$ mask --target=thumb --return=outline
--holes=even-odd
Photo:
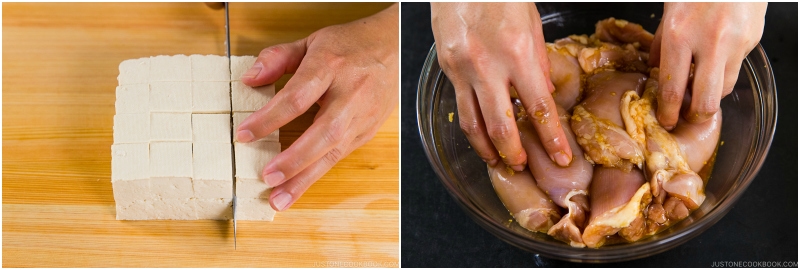
[[[253,87],[261,86],[271,84],[278,80],[283,74],[294,73],[297,69],[306,53],[306,39],[302,39],[291,43],[286,43],[268,47],[261,51],[253,66],[242,75],[241,80],[244,84]]]

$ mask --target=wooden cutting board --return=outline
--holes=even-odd
[[[252,267],[327,266],[397,266],[399,258],[398,112],[397,107],[374,139],[339,163],[321,179],[289,210],[278,214],[273,222],[238,222],[238,250],[233,249],[233,230],[231,221],[117,221],[110,179],[110,164],[116,80],[119,64],[122,60],[157,55],[188,54],[225,54],[224,10],[214,10],[201,3],[145,3],[19,4],[3,3],[3,95],[2,262],[4,267],[205,267],[248,266]],[[232,53],[236,55],[254,55],[267,46],[296,40],[328,25],[343,23],[376,13],[391,4],[278,3],[274,4],[234,3],[230,6]],[[317,106],[282,128],[280,140],[285,150],[310,125],[317,110]],[[290,77],[285,75],[276,85],[279,90]]]

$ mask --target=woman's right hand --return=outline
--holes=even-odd
[[[455,88],[460,126],[478,155],[492,167],[501,160],[518,172],[525,168],[527,156],[521,144],[509,92],[510,87],[514,87],[551,160],[561,166],[566,166],[572,161],[572,153],[560,124],[555,103],[551,95],[554,89],[549,77],[549,66],[539,13],[534,3],[431,3],[432,30],[436,41],[436,47],[439,63]]]

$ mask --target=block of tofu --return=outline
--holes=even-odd
[[[239,81],[231,81],[231,88],[232,110],[235,112],[249,112],[256,111],[264,107],[275,94],[275,89],[274,84],[254,88],[246,85]]]
[[[153,202],[152,200],[141,200],[133,202],[127,204],[123,204],[118,201],[116,203],[116,220],[144,220],[155,219],[153,213],[155,212]]]
[[[192,179],[189,177],[166,177],[162,178],[151,178],[150,184],[151,188],[151,198],[160,200],[169,199],[184,199],[193,198],[194,196]]]
[[[258,198],[254,199],[250,198],[238,198],[237,196],[236,215],[237,220],[259,220],[272,221],[276,212],[271,206],[266,198]]]
[[[175,82],[187,82],[192,81],[192,68],[190,56],[183,55],[165,56],[161,55],[161,56],[150,57],[150,63],[149,82],[156,82],[166,81]]]
[[[173,220],[197,220],[196,209],[196,199],[190,198],[186,199],[172,199],[156,200],[152,201],[153,209],[151,215],[152,219]]]
[[[116,181],[112,181],[112,184],[114,199],[117,205],[128,205],[133,203],[138,200],[153,199],[150,182],[150,179],[140,179],[138,180]]]
[[[146,83],[142,84],[119,85],[116,89],[116,103],[115,101],[116,114],[145,114],[149,113],[149,84]]]
[[[149,143],[140,143],[138,144],[116,144],[111,146],[112,158],[112,181],[148,179],[150,177],[149,168],[150,161],[149,160]]]
[[[232,181],[228,180],[203,180],[193,179],[194,198],[202,199],[233,198],[233,185]]]
[[[224,56],[212,55],[190,55],[191,62],[192,76],[192,81],[217,81],[226,82],[230,81],[230,73],[228,61],[228,58]]]
[[[225,220],[229,220],[232,219],[232,198],[219,198],[215,199],[196,199],[196,211],[197,219]]]
[[[189,113],[150,113],[150,141],[181,141],[192,142],[192,115]]]
[[[232,157],[232,145],[229,143],[199,143],[193,143],[193,179],[198,180],[225,180],[232,184],[232,168],[233,164]]]
[[[234,143],[236,167],[236,176],[245,179],[254,179],[263,180],[261,173],[265,165],[281,151],[281,145],[277,142],[257,142],[243,143]]]
[[[230,96],[230,82],[227,81],[223,82],[192,82],[192,112],[197,113],[230,113],[231,109]]]
[[[241,80],[241,76],[248,70],[252,67],[255,62],[257,58],[254,56],[231,56],[231,65],[230,69],[231,73],[231,77],[230,77],[232,81]]]
[[[192,82],[150,82],[149,107],[151,112],[192,112]]]
[[[193,176],[192,159],[192,142],[152,142],[150,145],[150,160],[150,178],[172,178],[185,177],[189,178]]]
[[[113,136],[115,144],[136,143],[147,143],[150,139],[150,119],[148,114],[144,113],[140,113],[136,114],[118,114],[114,116],[114,131]]]
[[[233,115],[233,119],[234,127],[233,129],[235,134],[238,129],[239,124],[252,114],[252,112],[234,112]],[[271,133],[265,137],[258,140],[259,141],[269,141],[278,142],[279,140],[279,130],[275,130],[275,131]]]
[[[117,78],[120,85],[141,84],[145,84],[149,82],[149,76],[151,59],[148,56],[147,58],[131,59],[123,61],[119,66],[119,74]]]
[[[203,142],[226,143],[231,143],[231,118],[230,114],[192,114],[191,118],[193,142]]]
[[[258,179],[252,179],[242,178],[236,177],[236,196],[239,198],[269,198],[271,191],[271,187],[263,181]]]

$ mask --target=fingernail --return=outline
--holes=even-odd
[[[525,166],[523,165],[515,165],[510,167],[515,171],[518,171],[519,172],[524,170]]]
[[[248,70],[242,75],[242,78],[254,78],[260,73],[263,68],[263,64],[259,63],[261,62],[256,62],[253,67],[252,67]]]
[[[488,164],[491,166],[495,166],[498,162],[498,160],[496,159],[493,159],[489,160]]]
[[[670,131],[675,127],[673,126],[668,126],[664,127],[665,130]]]
[[[236,135],[237,139],[237,141],[247,143],[245,142],[249,142],[255,139],[255,137],[253,133],[251,131],[247,130],[240,130],[242,131],[238,131]]]
[[[284,192],[280,192],[280,193],[273,197],[272,201],[274,206],[277,208],[276,211],[284,211],[288,207],[292,200],[292,196],[289,194]]]
[[[569,165],[571,160],[570,159],[566,154],[564,151],[560,151],[554,155],[554,160],[559,166],[564,167],[568,166]]]
[[[278,185],[283,181],[285,176],[282,172],[278,171],[274,172],[272,172],[265,175],[264,176],[264,180],[269,186],[273,187]]]

